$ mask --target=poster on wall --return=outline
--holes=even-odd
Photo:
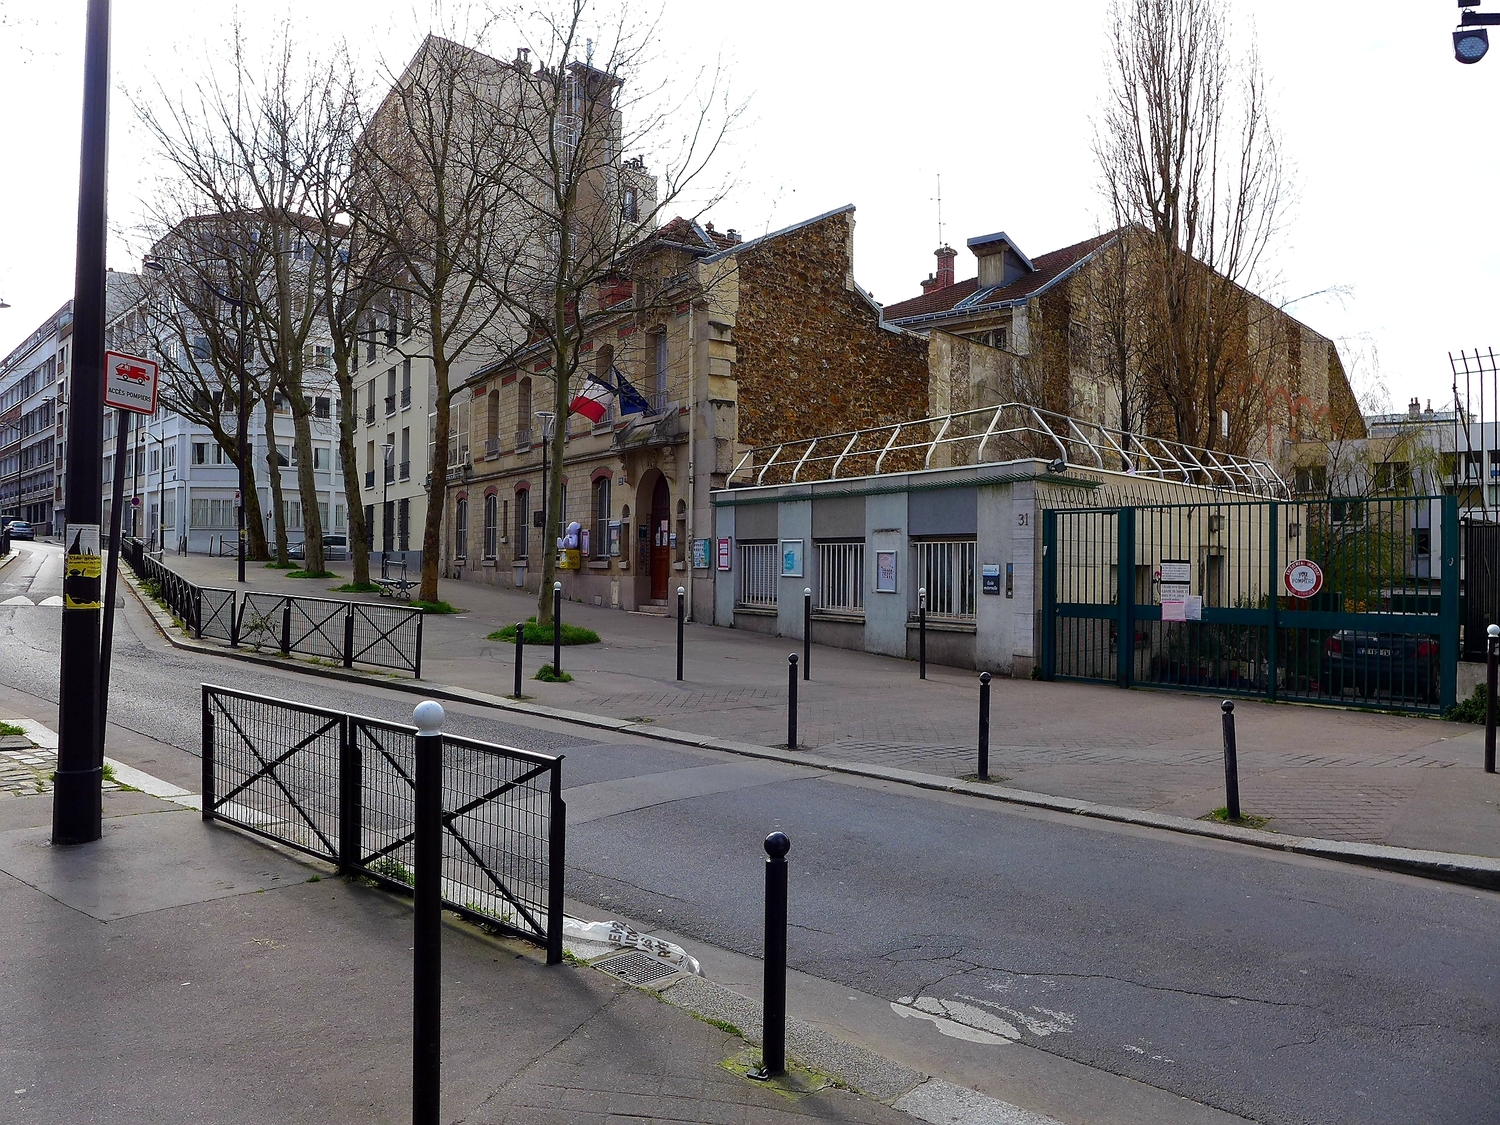
[[[608,545],[610,557],[619,557],[621,553],[621,543],[622,527],[620,521],[610,521],[608,525]]]
[[[804,541],[800,539],[781,540],[781,548],[782,566],[781,573],[783,577],[803,577]]]
[[[717,544],[718,556],[718,571],[728,571],[732,569],[732,537],[720,537]]]
[[[706,538],[692,540],[692,569],[710,569],[710,540]]]
[[[897,592],[897,551],[876,551],[876,592]]]

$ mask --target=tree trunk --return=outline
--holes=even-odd
[[[448,452],[450,438],[449,363],[441,348],[434,346],[435,399],[434,442],[429,471],[426,514],[423,531],[422,566],[419,600],[438,602],[439,550],[446,491]],[[434,317],[434,325],[441,321]]]
[[[369,549],[354,434],[357,420],[357,400],[351,377],[345,367],[339,370],[337,376],[342,403],[340,412],[338,450],[343,477],[347,511],[347,538],[353,570],[352,583],[356,585],[370,585]]]
[[[267,450],[267,460],[272,498],[272,515],[274,523],[276,546],[276,563],[284,568],[288,562],[288,546],[284,516],[286,511],[283,496],[282,480],[276,441],[274,414],[274,393],[267,393],[263,401]]]
[[[542,574],[538,598],[538,623],[551,624],[557,553],[556,543],[563,533],[564,501],[565,494],[563,472],[569,401],[569,380],[564,373],[566,369],[564,357],[556,355],[554,372],[554,412],[553,435],[545,454],[550,461],[545,527],[542,548]]]
[[[267,562],[269,556],[258,492],[257,478],[254,466],[253,443],[247,443],[244,471],[245,487],[242,499],[244,506],[246,530],[246,555],[248,560]],[[238,445],[237,441],[229,448],[230,460],[238,467]],[[191,525],[189,513],[189,530]]]
[[[304,537],[304,553],[303,570],[308,573],[321,574],[326,572],[322,543],[322,527],[310,429],[310,411],[300,392],[301,380],[297,377],[290,381],[292,410],[294,423],[294,444],[299,496],[302,501]]]

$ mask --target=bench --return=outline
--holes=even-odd
[[[389,578],[383,577],[371,579],[380,589],[380,596],[385,597],[387,596],[409,600],[411,596],[411,592],[418,584],[403,576],[399,578]]]

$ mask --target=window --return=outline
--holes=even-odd
[[[1294,470],[1294,492],[1301,495],[1321,494],[1327,491],[1327,467],[1318,465],[1298,468]]]
[[[411,359],[404,359],[402,365],[402,375],[401,408],[410,408],[412,383],[411,376]]]
[[[467,556],[468,518],[468,500],[460,498],[456,503],[455,512],[455,559],[464,560]]]
[[[157,449],[151,449],[149,453],[148,464],[148,473],[157,473],[159,466],[159,457]]]
[[[741,560],[737,598],[737,605],[760,608],[774,608],[777,604],[777,590],[780,571],[780,560],[776,543],[772,542],[740,543]]]
[[[165,446],[165,467],[168,469],[175,469],[176,465],[176,445],[173,443]]]
[[[626,187],[623,194],[622,206],[623,217],[625,221],[634,223],[639,221],[639,206],[637,189],[633,187]]]
[[[397,369],[393,365],[387,372],[387,393],[385,399],[385,414],[390,415],[395,413],[397,409],[396,387]]]
[[[498,529],[498,499],[493,493],[485,497],[484,512],[484,528],[483,557],[488,560],[493,560],[497,553]]]
[[[207,443],[203,442],[192,442],[192,464],[197,465],[202,465],[206,463]],[[107,475],[106,479],[110,479]]]
[[[664,411],[667,400],[667,336],[665,331],[654,333],[654,357],[653,364],[654,386],[654,399],[652,406],[658,412]]]
[[[283,499],[284,525],[288,530],[297,530],[303,528],[303,512],[300,500],[290,499]]]
[[[372,378],[367,385],[367,403],[365,415],[365,421],[367,425],[373,425],[375,420],[376,404],[376,381]]]
[[[976,610],[974,564],[977,544],[971,540],[925,541],[916,543],[918,587],[927,590],[927,612],[929,617],[973,621]]]
[[[524,489],[516,492],[515,505],[515,533],[513,539],[513,557],[518,560],[525,560],[529,553],[529,526],[530,522],[529,503],[529,491]]]
[[[486,456],[491,457],[499,455],[500,407],[500,396],[498,390],[490,390],[486,398]]]
[[[1400,461],[1389,461],[1377,464],[1376,489],[1381,492],[1408,491],[1411,486],[1410,462]]]
[[[864,563],[865,555],[863,542],[823,542],[817,544],[818,562],[818,606],[825,611],[864,614]]]
[[[532,383],[530,377],[519,380],[517,395],[517,421],[516,444],[518,452],[532,444]]]
[[[410,532],[410,498],[403,498],[397,502],[397,514],[398,550],[404,552],[409,550]]]
[[[329,468],[330,462],[330,451],[329,447],[319,445],[314,447],[313,451],[314,455],[314,466],[315,470],[325,470]]]
[[[374,505],[365,505],[364,510],[364,533],[367,550],[373,549],[374,543]]]
[[[410,478],[410,427],[404,427],[401,432],[399,478],[404,481]]]
[[[983,343],[994,348],[1004,349],[1008,347],[1008,329],[1004,327],[999,327],[986,332],[981,338]]]
[[[601,476],[593,485],[593,524],[591,536],[591,556],[596,559],[607,559],[609,550],[608,538],[610,514],[610,480],[608,476]]]
[[[220,499],[204,499],[194,498],[190,504],[191,526],[201,528],[232,528],[237,526],[235,505],[232,498]]]
[[[313,412],[315,417],[322,419],[328,419],[331,415],[331,402],[329,397],[325,396],[318,396],[313,401]]]
[[[347,511],[346,507],[342,502],[335,505],[334,514],[334,530],[337,534],[346,532],[347,526]]]

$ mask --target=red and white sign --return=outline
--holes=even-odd
[[[1323,573],[1316,563],[1305,559],[1292,561],[1287,567],[1284,575],[1286,587],[1292,595],[1304,599],[1313,597],[1322,589],[1324,579]]]
[[[156,408],[159,374],[158,365],[150,360],[120,353],[106,352],[104,358],[104,402],[106,406],[143,414],[155,413]]]
[[[732,569],[732,537],[720,537],[717,542],[718,567],[719,571],[728,571]]]

